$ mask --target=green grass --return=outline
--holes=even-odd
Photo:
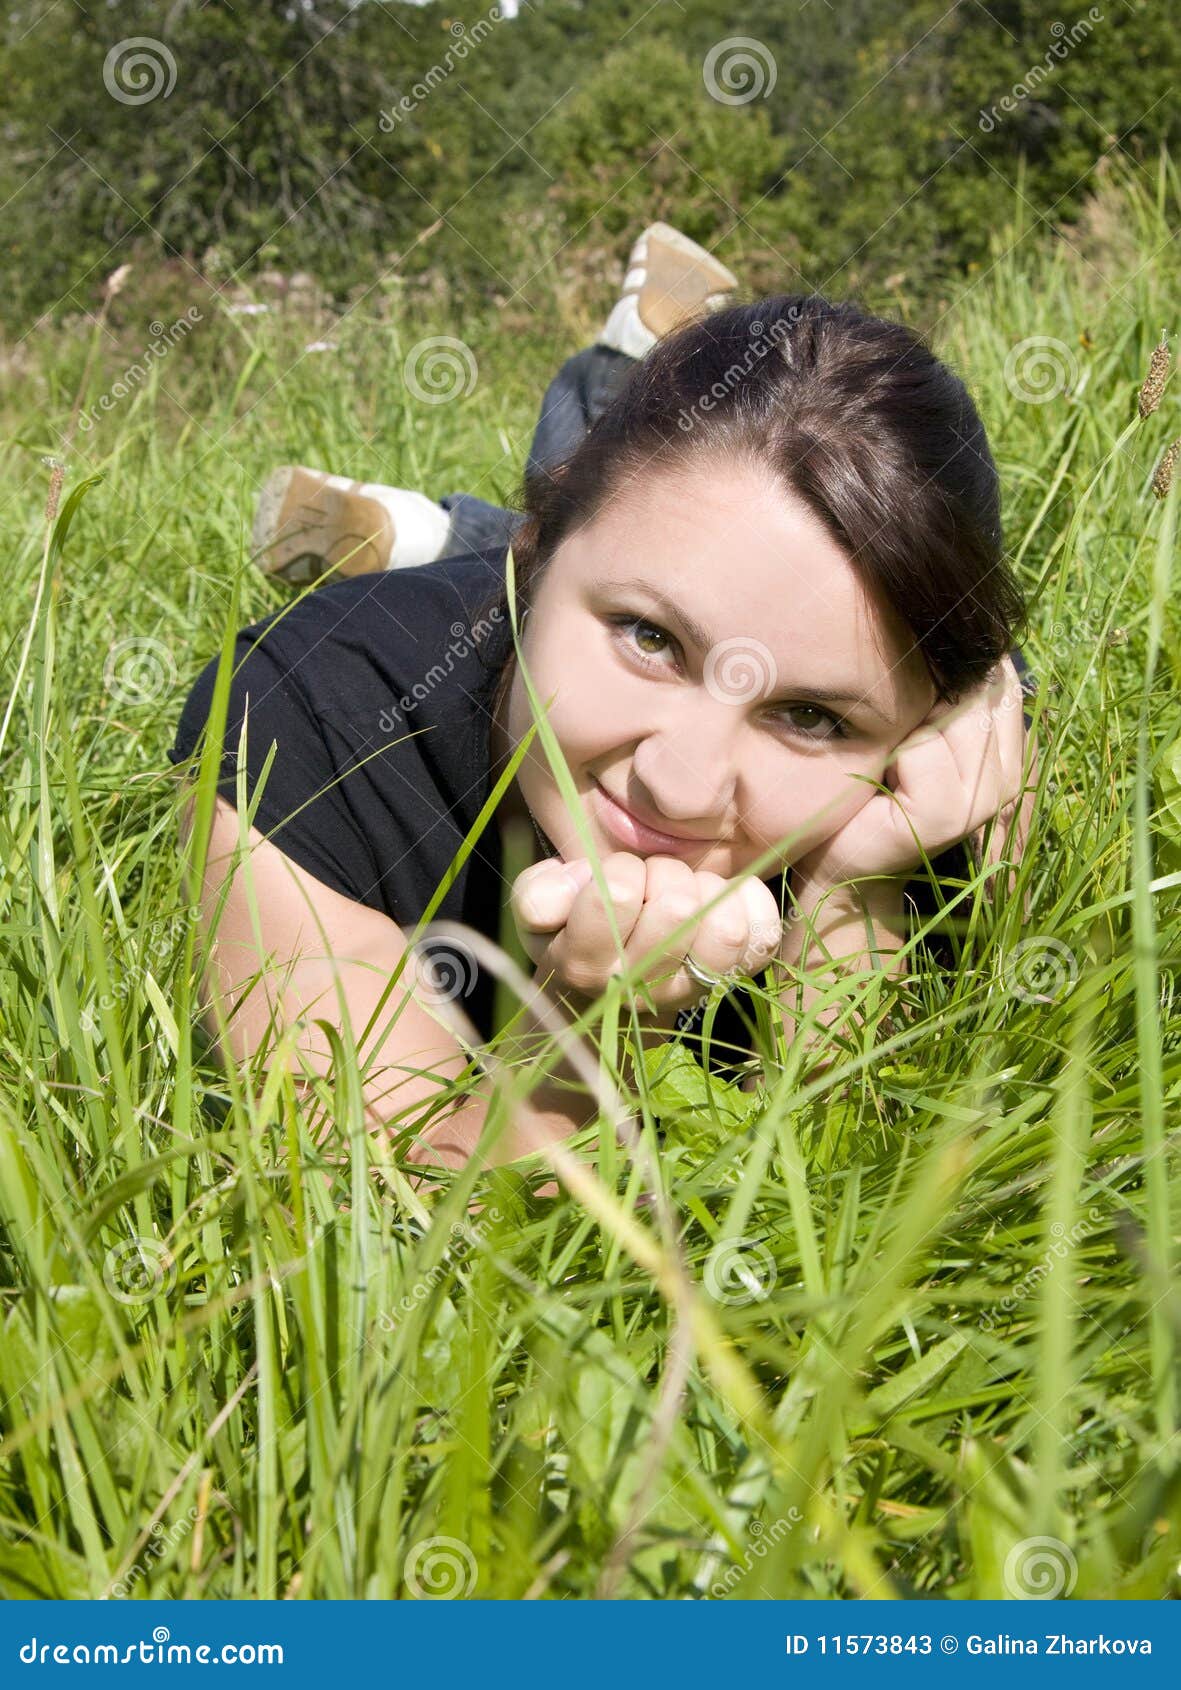
[[[277,1074],[219,1072],[195,1040],[194,941],[175,852],[176,793],[164,756],[188,682],[228,631],[287,600],[248,564],[248,526],[256,484],[275,462],[304,461],[425,489],[509,491],[557,351],[577,342],[555,306],[526,344],[497,337],[497,321],[408,322],[395,301],[374,294],[334,332],[337,351],[305,355],[299,321],[205,313],[193,333],[63,450],[72,406],[92,407],[151,335],[125,311],[121,333],[41,329],[24,350],[3,415],[8,547],[0,857],[5,949],[0,985],[0,1589],[21,1597],[378,1597],[455,1592],[485,1597],[1006,1596],[1046,1581],[1078,1597],[1177,1595],[1181,1545],[1177,1251],[1181,667],[1172,577],[1177,497],[1152,498],[1152,470],[1181,425],[1175,377],[1156,416],[1137,421],[1136,392],[1175,295],[1176,175],[1111,188],[1120,260],[1014,227],[948,310],[926,307],[939,347],[967,374],[989,427],[1005,484],[1007,538],[1031,597],[1044,784],[1017,894],[995,911],[977,881],[964,888],[958,969],[919,967],[899,988],[854,982],[840,1063],[807,1085],[790,1056],[764,1096],[732,1093],[666,1046],[628,1103],[638,1143],[584,1152],[579,1194],[537,1200],[525,1166],[416,1195],[392,1152],[363,1131],[355,1068],[321,1097],[337,1141],[317,1150],[311,1110]],[[479,358],[475,392],[451,405],[414,403],[400,376],[409,348],[432,333],[461,334]],[[1075,372],[1050,403],[1019,398],[1005,362],[1032,335]],[[50,452],[67,466],[56,522],[44,520]]]

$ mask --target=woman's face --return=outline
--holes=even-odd
[[[935,690],[914,640],[886,606],[871,603],[843,552],[805,506],[775,489],[751,465],[714,463],[702,471],[663,470],[627,487],[588,525],[562,542],[540,584],[521,636],[526,665],[571,772],[589,831],[600,856],[621,850],[645,857],[661,853],[732,879],[774,845],[778,857],[758,871],[765,880],[836,831],[875,794],[857,775],[880,779],[891,753],[933,707]],[[521,798],[564,860],[587,856],[537,736],[516,775]],[[493,737],[494,748],[515,750],[534,720],[519,666]]]

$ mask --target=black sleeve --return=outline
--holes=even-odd
[[[247,796],[259,797],[252,824],[296,863],[326,885],[348,897],[382,909],[374,854],[349,804],[346,788],[348,774],[340,769],[326,739],[323,720],[300,676],[299,629],[288,632],[272,618],[237,635],[217,791],[237,807],[236,766],[238,742],[244,734]],[[215,658],[201,672],[185,702],[170,759],[181,764],[198,748],[211,704],[218,665]],[[277,747],[260,796],[256,791],[271,745]]]

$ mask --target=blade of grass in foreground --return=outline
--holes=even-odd
[[[1144,1141],[1148,1248],[1160,1284],[1172,1283],[1174,1251],[1170,1209],[1170,1152],[1166,1146],[1159,1016],[1161,980],[1157,923],[1150,886],[1154,866],[1149,827],[1149,795],[1152,789],[1153,746],[1149,728],[1150,703],[1161,646],[1165,607],[1169,598],[1179,487],[1175,483],[1164,505],[1151,588],[1144,682],[1137,731],[1137,751],[1134,774],[1132,939],[1135,964],[1136,1040]],[[1162,1452],[1177,1430],[1177,1335],[1158,1296],[1152,1296],[1148,1312],[1157,1434]]]

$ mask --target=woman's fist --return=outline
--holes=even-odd
[[[792,866],[804,878],[826,886],[876,875],[899,875],[919,868],[924,850],[929,859],[971,835],[979,839],[986,823],[997,815],[1006,827],[1020,805],[1016,849],[1019,856],[1028,829],[1032,790],[1037,784],[1035,746],[1033,771],[1028,782],[1023,779],[1026,749],[1021,683],[1010,657],[1004,658],[986,684],[954,706],[939,704],[896,749],[882,777],[890,793],[875,793],[843,827]]]
[[[593,1000],[604,990],[607,980],[655,948],[653,960],[634,979],[646,983],[659,1008],[684,1009],[701,999],[703,987],[682,964],[689,953],[700,968],[718,975],[751,974],[766,966],[781,944],[782,924],[777,901],[766,884],[750,876],[730,881],[710,871],[695,871],[679,858],[617,852],[604,857],[602,867],[623,949],[621,958],[607,911],[587,859],[565,863],[555,857],[532,865],[518,876],[509,900],[522,942],[543,980],[553,973],[561,988]],[[702,913],[713,898],[714,907]]]

